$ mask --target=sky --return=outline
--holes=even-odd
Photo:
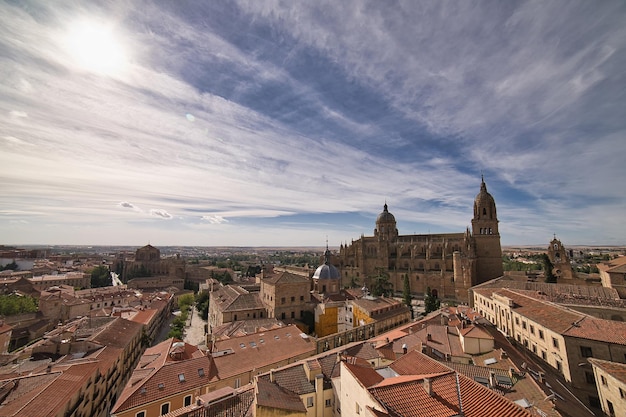
[[[377,216],[387,203],[401,234],[458,233],[470,226],[482,175],[496,202],[502,245],[548,244],[554,236],[567,245],[626,245],[626,3],[620,0],[585,1],[279,1],[13,1],[0,1],[0,244],[257,246],[336,246],[372,234]]]

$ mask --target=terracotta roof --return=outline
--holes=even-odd
[[[589,316],[586,316],[581,320],[564,332],[563,335],[585,339],[622,345],[626,345],[626,322],[622,322],[611,320],[604,320]]]
[[[307,410],[298,394],[295,393],[283,388],[276,384],[272,383],[268,380],[259,378],[257,382],[257,405],[261,406],[306,413]]]
[[[462,411],[465,417],[474,417],[495,416],[504,417],[531,416],[525,410],[501,396],[457,373],[451,371],[446,373],[426,375],[412,379],[404,379],[390,378],[388,384],[373,387],[369,390],[376,399],[385,405],[386,409],[393,410],[393,414],[405,417],[447,417],[458,414]],[[431,381],[432,396],[426,390],[424,380],[427,376]]]
[[[492,294],[497,294],[511,299],[515,303],[513,311],[539,324],[562,335],[567,329],[571,327],[572,323],[582,319],[585,315],[581,313],[565,308],[549,302],[536,300],[513,290],[503,289],[498,290],[490,289],[484,290],[477,290],[483,295],[485,291],[490,298]]]
[[[484,339],[493,340],[494,338],[490,334],[478,327],[473,325],[470,325],[470,326],[460,330],[460,333],[465,337]]]
[[[368,388],[377,384],[384,379],[378,372],[370,366],[365,366],[355,365],[348,362],[344,362],[345,367],[349,370],[360,383],[363,387]]]
[[[257,369],[301,355],[312,355],[316,348],[314,341],[308,336],[303,337],[297,326],[291,325],[250,335],[216,341],[212,350],[216,366],[221,380],[253,369]],[[217,352],[226,352],[220,356]]]
[[[537,300],[522,293],[522,291],[504,289],[492,292],[509,298],[515,302],[514,311],[562,335],[617,344],[626,345],[626,322],[599,319],[546,301]],[[480,289],[481,293],[491,291]]]
[[[311,280],[307,277],[300,275],[294,274],[287,272],[281,272],[283,273],[273,275],[273,276],[264,279],[264,282],[272,284],[282,283],[280,284],[289,283],[299,283],[297,284],[306,283],[310,283]]]
[[[119,412],[145,404],[149,404],[157,399],[173,395],[178,392],[208,385],[209,381],[216,379],[215,372],[215,366],[211,357],[205,356],[198,348],[175,339],[169,339],[146,350],[113,408],[110,413]]]
[[[284,389],[299,395],[307,394],[315,392],[315,388],[313,383],[308,378],[304,368],[305,365],[299,363],[299,365],[283,369],[282,370],[273,372],[273,378],[276,384]]]
[[[624,384],[626,384],[626,364],[607,361],[593,358],[589,358],[588,361],[593,365],[599,368],[619,381]]]
[[[263,309],[264,305],[261,301],[258,293],[251,293],[237,285],[228,285],[210,293],[211,303],[217,303],[216,307],[222,312],[229,311],[236,311],[254,309]]]

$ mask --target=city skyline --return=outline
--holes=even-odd
[[[546,244],[555,236],[566,245],[626,245],[625,167],[620,157],[626,150],[626,72],[626,5],[622,2],[441,2],[324,2],[240,1],[228,2],[108,2],[102,5],[79,1],[0,3],[0,234],[4,244],[252,246],[335,246],[372,233],[376,217],[386,203],[398,222],[399,234],[456,233],[469,228],[482,175],[497,204],[502,246]]]

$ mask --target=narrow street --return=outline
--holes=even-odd
[[[188,319],[187,324],[188,327],[185,327],[183,339],[185,342],[195,346],[206,346],[206,340],[205,327],[207,322],[201,318],[197,310],[193,306],[189,313],[190,319]]]

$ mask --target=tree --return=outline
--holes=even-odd
[[[404,278],[403,297],[403,301],[406,306],[411,307],[411,295],[409,278],[408,274],[405,274]]]
[[[196,308],[200,315],[203,320],[208,320],[209,298],[209,294],[206,290],[196,295]]]
[[[431,312],[438,310],[440,307],[440,301],[437,297],[432,294],[430,287],[427,287],[427,289],[426,294],[424,299],[425,307],[425,314],[429,314]]]
[[[38,311],[37,299],[29,296],[22,296],[14,294],[8,295],[0,295],[0,316],[10,316],[25,313],[30,313]]]
[[[112,281],[110,276],[110,272],[107,266],[103,265],[97,265],[91,272],[91,288],[106,287],[112,285]]]
[[[553,265],[548,255],[544,253],[542,256],[543,260],[544,269],[545,281],[547,283],[555,283],[557,282],[557,278],[553,273]]]
[[[7,264],[3,267],[0,266],[0,270],[11,270],[15,271],[19,269],[19,268],[14,259],[12,262]]]
[[[371,292],[373,296],[387,296],[392,294],[393,288],[393,284],[389,280],[389,275],[380,268],[379,269],[379,275],[372,278],[373,282]]]

